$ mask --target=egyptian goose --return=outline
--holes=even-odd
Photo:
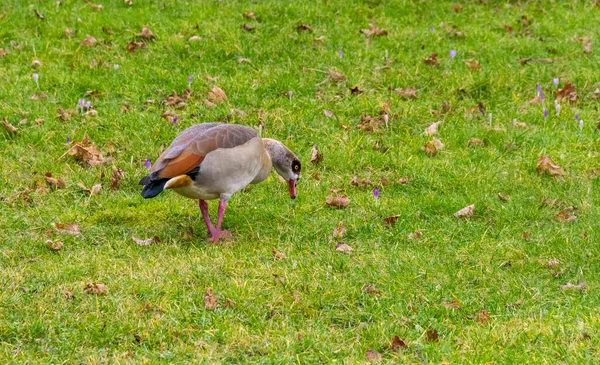
[[[228,199],[235,193],[251,183],[258,183],[267,178],[273,167],[280,176],[287,181],[290,195],[293,200],[296,196],[296,182],[300,178],[301,164],[296,155],[279,141],[261,137],[254,129],[240,125],[216,123],[203,123],[188,128],[182,132],[160,156],[151,168],[150,175],[141,179],[140,184],[144,186],[141,195],[145,198],[153,198],[165,189],[172,189],[177,193],[186,197],[199,200],[199,206],[210,236],[209,240],[215,243],[231,234],[227,231],[222,231],[221,227]],[[216,227],[211,223],[206,200],[219,199],[218,218]]]

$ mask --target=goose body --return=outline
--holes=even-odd
[[[227,231],[221,231],[220,227],[228,198],[251,183],[257,183],[266,179],[273,167],[287,181],[291,197],[296,198],[295,185],[300,176],[301,165],[297,157],[279,141],[263,138],[252,128],[233,124],[211,123],[203,123],[191,127],[183,131],[159,157],[151,168],[150,175],[143,178],[139,183],[144,186],[141,194],[146,198],[153,198],[165,189],[171,189],[185,197],[199,200],[199,205],[212,240],[217,243],[221,237],[229,235]],[[219,199],[219,215],[217,227],[212,226],[208,213],[208,207],[205,200]]]

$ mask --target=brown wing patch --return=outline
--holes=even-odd
[[[190,151],[185,151],[190,149],[189,147],[177,157],[168,161],[166,167],[159,171],[158,176],[160,178],[165,178],[183,175],[194,169],[197,165],[201,163],[205,156],[196,154]]]

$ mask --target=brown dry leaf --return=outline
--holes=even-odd
[[[307,31],[312,32],[312,30],[309,24],[301,24],[296,27],[297,32]]]
[[[592,99],[597,100],[600,96],[600,88],[596,88],[594,92],[593,91]],[[599,127],[598,129],[600,129]],[[600,127],[600,124],[599,125]]]
[[[103,9],[103,5],[99,4],[96,4],[92,3],[91,6],[93,10],[100,11]]]
[[[334,196],[329,196],[326,198],[326,202],[327,206],[332,207],[342,208],[346,208],[349,206],[350,200],[346,197],[341,195],[338,195]]]
[[[356,176],[354,176],[349,183],[350,186],[362,187],[369,186],[374,186],[373,182],[370,179],[366,178],[359,178]]]
[[[428,126],[423,133],[425,136],[429,136],[433,135],[437,133],[437,129],[438,125],[442,123],[441,121],[437,121],[439,122],[435,122]]]
[[[401,215],[399,214],[397,215],[391,216],[384,218],[383,219],[384,224],[389,227],[393,226]]]
[[[471,71],[476,71],[480,69],[480,65],[478,60],[472,58],[470,59],[465,60],[465,61],[466,64]]]
[[[233,300],[229,298],[226,298],[224,307],[227,308],[235,308],[236,304],[237,303]]]
[[[252,12],[246,12],[248,13],[243,13],[243,17],[248,19],[255,20],[256,20],[256,17],[254,13]]]
[[[85,39],[80,41],[80,44],[87,47],[91,47],[96,45],[97,43],[97,42],[96,38],[93,37],[88,34],[86,34],[86,38]]]
[[[59,108],[57,111],[57,116],[59,120],[63,121],[67,121],[71,119],[72,117],[77,115],[78,114],[77,110],[74,109],[68,110],[65,111],[63,108]]]
[[[136,243],[137,245],[142,246],[147,246],[152,245],[152,244],[161,242],[160,238],[158,236],[154,236],[145,240],[137,238],[134,236],[132,236],[132,238]]]
[[[9,50],[0,48],[0,58],[2,58],[10,54],[10,51]]]
[[[322,35],[322,36],[317,37],[313,40],[316,42],[322,42],[326,37]]]
[[[577,219],[577,215],[576,217],[575,212],[577,208],[573,206],[570,206],[560,211],[556,216],[557,221],[561,222],[562,223],[568,223],[573,221]]]
[[[66,183],[64,179],[65,178],[53,178],[51,173],[47,172],[44,176],[44,177],[46,181],[49,185],[54,186],[59,189],[64,188],[66,187]]]
[[[499,192],[497,195],[499,199],[505,202],[510,200],[510,196],[504,195],[503,194]]]
[[[45,17],[44,16],[38,9],[34,9],[34,12],[37,17],[42,20],[44,20]]]
[[[573,284],[569,281],[567,284],[563,285],[560,286],[560,289],[565,290],[574,290],[585,291],[587,288],[587,283],[588,282],[584,281],[576,285]]]
[[[455,298],[453,298],[452,301],[442,303],[444,307],[446,307],[447,309],[456,310],[454,309],[460,310],[461,308],[460,302]]]
[[[444,146],[440,140],[436,138],[434,138],[430,141],[426,142],[426,143],[421,149],[427,156],[432,157],[436,155],[439,151],[443,150]]]
[[[7,131],[11,133],[16,133],[18,132],[18,128],[15,127],[7,121],[6,117],[2,117],[1,121]]]
[[[419,230],[418,230],[414,232],[413,232],[408,235],[408,240],[412,240],[419,239],[423,236],[423,232]]]
[[[224,102],[224,101],[228,99],[224,91],[217,86],[214,86],[210,92],[208,94],[208,100],[213,103],[215,104],[219,104]]]
[[[102,184],[95,184],[90,190],[90,196],[97,195],[102,188],[103,187]]]
[[[33,60],[32,63],[32,67],[36,68],[40,68],[42,65],[41,61],[37,60]]]
[[[425,58],[423,61],[426,65],[439,66],[439,62],[438,60],[437,53],[431,53],[429,57]]]
[[[519,122],[515,119],[513,119],[513,123],[512,123],[514,127],[519,128],[526,128],[528,126],[527,124],[523,122]]]
[[[345,243],[341,242],[343,243],[337,243],[336,246],[336,251],[346,253],[350,253],[354,251],[354,249]]]
[[[347,79],[348,78],[344,75],[331,69],[328,69],[328,73],[331,78],[335,81],[346,81]]]
[[[244,23],[241,27],[244,31],[248,31],[249,32],[255,29],[254,28],[254,27],[246,23]]]
[[[343,222],[341,220],[336,226],[330,239],[335,238],[341,238],[345,236],[347,230]]]
[[[392,338],[392,350],[393,352],[397,352],[401,349],[408,349],[408,345],[401,339],[397,335]]]
[[[586,37],[573,37],[573,40],[578,42],[582,44],[583,46],[583,51],[586,53],[591,53],[592,49],[592,42],[590,38]]]
[[[120,181],[124,173],[124,170],[122,170],[113,165],[112,167],[113,173],[111,177],[110,182],[109,189],[114,190],[119,188],[120,186]]]
[[[84,288],[84,293],[88,294],[99,295],[105,295],[107,292],[107,288],[105,284],[99,283],[88,283]]]
[[[438,341],[439,337],[438,331],[434,329],[432,330],[427,330],[426,333],[426,341],[429,342],[434,342]]]
[[[315,165],[322,161],[323,157],[323,154],[319,152],[318,146],[316,144],[312,146],[312,156],[310,162]]]
[[[574,103],[578,101],[578,97],[574,86],[570,80],[563,88],[556,91],[556,100],[559,102],[563,100],[565,100],[569,102]]]
[[[81,234],[81,227],[73,223],[59,223],[53,222],[52,225],[57,231],[60,234],[64,233],[66,234],[77,235]]]
[[[558,259],[552,258],[554,259],[549,259],[547,263],[546,264],[547,267],[551,269],[558,269],[560,266],[560,262]]]
[[[473,204],[461,209],[455,213],[454,212],[454,216],[458,218],[465,217],[472,217],[474,212],[475,205]]]
[[[402,97],[407,98],[417,98],[417,95],[415,87],[412,86],[405,89],[401,88],[398,88],[394,89],[394,91],[402,96]]]
[[[112,158],[104,158],[102,154],[98,148],[94,145],[89,137],[85,134],[82,141],[75,141],[71,143],[72,147],[69,149],[68,154],[79,160],[92,166],[95,166],[112,161]]]
[[[468,142],[467,146],[469,147],[478,146],[483,146],[484,144],[484,143],[481,139],[477,138],[471,138]]]
[[[547,174],[553,177],[557,177],[563,175],[565,175],[565,171],[559,166],[554,164],[549,156],[543,155],[539,157],[538,162],[536,167],[536,171],[540,174]]]
[[[46,247],[49,249],[53,251],[59,251],[63,246],[63,242],[61,241],[57,241],[55,242],[51,240],[46,240]]]
[[[144,42],[140,42],[132,41],[128,43],[127,44],[127,48],[128,52],[133,53],[137,50],[140,49],[146,48],[146,44]]]
[[[216,104],[211,102],[208,100],[203,100],[203,104],[208,108],[211,109],[209,108],[213,108],[217,105]]]
[[[379,295],[382,293],[378,290],[377,290],[375,286],[371,284],[367,284],[362,287],[362,291],[369,293],[368,294],[375,295]]]
[[[41,92],[37,91],[36,90],[30,99],[36,101],[40,101],[44,100],[48,98],[49,94],[45,92]]]
[[[363,131],[368,132],[380,133],[379,132],[379,128],[384,125],[384,121],[380,119],[376,119],[370,116],[365,115],[361,115],[360,117],[360,121],[357,127]]]
[[[143,27],[141,33],[137,33],[136,36],[136,37],[146,39],[154,39],[155,37],[152,32],[148,27]]]
[[[373,24],[369,24],[369,29],[362,29],[361,28],[360,33],[367,35],[368,37],[377,36],[384,36],[388,34],[386,30],[378,28],[377,26]]]
[[[243,58],[241,57],[237,59],[237,63],[251,63],[253,62],[249,59],[247,58]]]
[[[199,36],[195,35],[191,37],[187,40],[190,42],[195,42],[200,41],[203,39]]]
[[[367,359],[371,361],[372,362],[378,362],[382,361],[382,355],[374,350],[375,349],[370,349],[366,354]]]
[[[274,257],[279,260],[285,258],[285,254],[274,249],[273,248],[271,252]]]
[[[204,295],[204,308],[213,310],[218,308],[218,303],[216,295],[213,292],[212,288],[208,287]]]
[[[329,118],[333,118],[335,117],[334,113],[328,110],[324,110],[323,112],[325,116]]]
[[[66,28],[64,33],[67,38],[71,38],[75,35],[77,31],[74,29]]]
[[[475,320],[475,322],[481,325],[486,324],[489,322],[489,313],[487,309],[484,309],[478,313],[477,314]]]

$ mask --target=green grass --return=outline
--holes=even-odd
[[[600,9],[579,1],[466,3],[458,14],[451,9],[457,2],[378,1],[256,2],[135,0],[131,7],[118,0],[104,0],[102,12],[81,1],[3,1],[0,8],[0,47],[11,52],[0,60],[0,116],[20,129],[16,134],[0,131],[0,357],[3,363],[365,363],[370,349],[380,352],[385,363],[593,363],[599,361],[600,297],[596,295],[600,276],[598,180],[588,172],[599,167],[598,101],[591,97],[600,80],[597,37]],[[275,174],[231,198],[223,226],[236,236],[231,246],[209,245],[197,203],[169,192],[145,201],[136,182],[146,173],[145,159],[153,160],[183,128],[206,121],[226,121],[252,126],[264,125],[263,136],[282,140],[301,157],[305,169],[293,202]],[[107,189],[113,166],[85,167],[68,155],[67,137],[79,141],[85,132],[125,173],[119,190]],[[160,116],[168,108],[161,104],[172,91],[183,92],[189,76],[193,76],[192,95],[174,125]],[[56,119],[57,108],[73,109],[88,90],[99,90],[102,95],[91,99],[98,118],[76,116],[67,122]],[[580,99],[576,104],[563,103],[559,118],[554,116],[553,77],[560,77],[560,88],[572,80]],[[357,129],[361,114],[377,117],[385,101],[390,100],[390,125],[377,134]],[[447,146],[436,157],[427,157],[420,149],[429,139],[422,131],[433,121],[442,120],[437,137]],[[559,180],[535,173],[538,156],[548,155],[567,172]],[[125,47],[147,25],[157,38],[132,54]],[[348,209],[329,209],[324,202],[334,187],[352,200]],[[226,92],[229,100],[209,110],[202,101],[215,84]],[[74,222],[83,228],[80,236],[58,235],[51,222]],[[528,104],[542,84],[551,116],[544,122],[540,105]],[[578,208],[575,222],[558,223],[555,214],[570,204]],[[373,22],[389,34],[368,40],[358,32]],[[43,176],[47,171],[66,180],[65,189],[48,188]],[[109,292],[101,297],[83,292],[88,282],[105,283]],[[211,287],[221,304],[215,311],[204,307],[204,292]],[[348,186],[353,176],[391,183],[369,187]],[[481,101],[497,129],[490,129],[488,117],[464,113]],[[473,218],[457,220],[452,214],[469,204],[476,204]],[[158,235],[162,242],[148,247],[137,246],[131,236],[146,238]],[[390,89],[416,87],[418,98],[406,100]],[[309,163],[313,143],[324,153],[324,160],[316,166]],[[587,291],[563,291],[559,286],[586,280]],[[342,240],[328,238],[341,220],[348,229]],[[326,81],[329,67],[347,76],[347,82]],[[105,185],[98,195],[90,196],[76,185]],[[587,54],[573,36],[592,38],[593,50]],[[45,240],[62,240],[65,246],[57,253],[46,248]],[[520,64],[522,57],[551,58],[553,63]],[[393,353],[391,341],[397,334],[409,347]],[[334,251],[339,240],[355,248],[351,255]],[[88,33],[100,43],[90,48],[79,45]],[[422,63],[433,52],[438,52],[439,67]],[[471,72],[463,61],[476,58],[482,69]],[[400,214],[394,227],[386,227],[381,218]],[[562,207],[540,206],[544,198],[562,201]],[[36,90],[50,94],[43,102],[30,100]],[[442,21],[466,35],[454,36],[443,28]],[[586,123],[581,134],[573,116],[577,112]],[[466,147],[472,137],[483,139],[485,146]],[[439,332],[438,341],[427,341],[427,330]],[[369,294],[361,288],[372,283],[380,295]],[[453,109],[434,116],[445,100]],[[309,24],[313,32],[295,30],[302,22]],[[420,229],[422,238],[408,241],[407,236]],[[75,37],[65,37],[65,27],[77,30]],[[286,254],[280,261],[273,258],[272,249]],[[359,96],[349,92],[355,85],[365,92]],[[444,306],[456,298],[460,310]],[[250,33],[240,29],[245,22],[255,27]],[[549,259],[560,260],[557,268],[546,266]],[[257,21],[241,17],[253,10]],[[515,129],[514,118],[529,125]],[[37,71],[30,64],[37,59],[43,63]],[[324,116],[324,109],[335,112],[335,119]],[[381,190],[379,199],[372,198],[375,186]],[[124,104],[130,105],[130,113],[119,113]],[[451,48],[459,52],[454,60],[448,56]],[[27,202],[21,192],[33,188]],[[37,19],[33,9],[38,9],[46,19]],[[505,202],[497,198],[499,192],[511,198]],[[33,80],[32,73],[39,73],[39,88]],[[480,320],[486,309],[490,319]],[[226,297],[236,304],[227,308]],[[532,24],[523,26],[522,15]]]

